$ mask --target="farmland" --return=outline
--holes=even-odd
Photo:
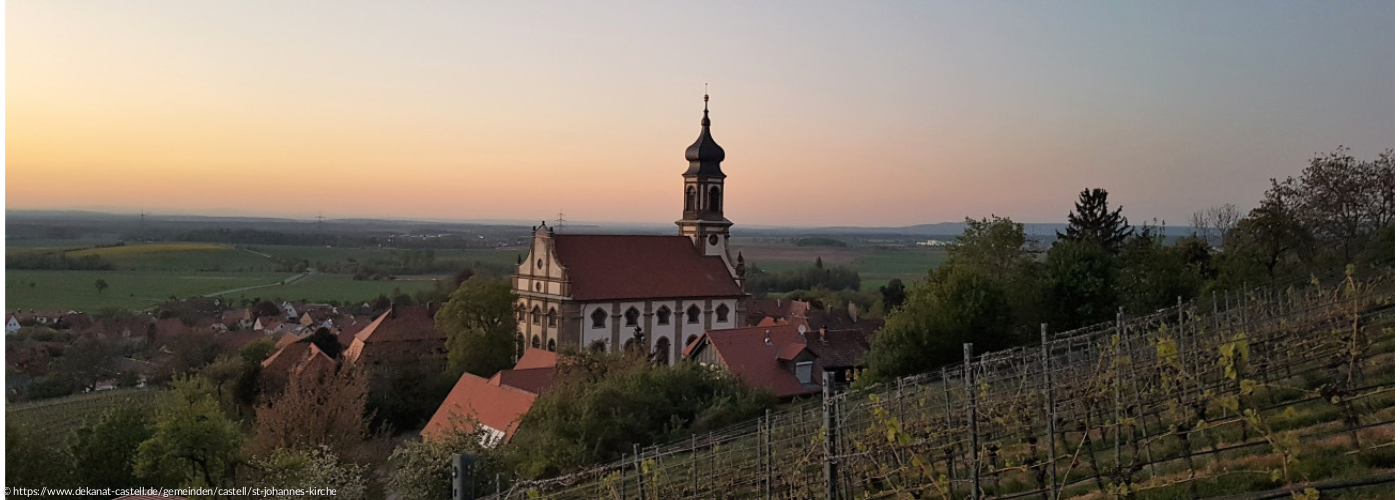
[[[295,274],[286,269],[286,262],[305,261],[312,266],[342,266],[357,263],[384,265],[400,262],[409,250],[389,248],[356,248],[264,245],[245,247],[208,243],[158,243],[92,247],[66,246],[49,240],[32,245],[6,247],[7,256],[28,253],[60,253],[68,258],[97,257],[112,265],[115,270],[9,270],[6,277],[6,299],[9,309],[57,310],[62,309],[93,311],[104,308],[144,309],[170,297],[200,296],[231,290],[239,291],[220,295],[235,301],[254,298],[278,298],[319,302],[346,302],[367,300],[397,291],[410,294],[433,287],[434,280],[444,278],[459,269],[472,268],[483,274],[499,276],[509,274],[524,249],[434,249],[432,274],[399,276],[394,280],[353,280],[350,274],[319,272],[289,284],[277,284]],[[919,247],[858,246],[803,246],[777,241],[740,241],[735,247],[751,263],[771,272],[806,267],[820,257],[826,265],[848,265],[861,273],[863,289],[873,289],[894,278],[910,281],[923,278],[927,269],[938,265],[947,257],[942,249]],[[110,286],[99,293],[94,284],[100,279]]]
[[[766,242],[740,242],[735,244],[735,250],[743,252],[746,261],[770,272],[804,268],[810,266],[819,256],[825,266],[842,265],[850,267],[860,273],[862,290],[872,289],[885,284],[891,279],[897,278],[907,282],[923,279],[927,274],[927,270],[942,264],[948,258],[943,248],[933,247],[855,246],[845,247],[799,246],[788,243]]]
[[[235,303],[254,298],[293,300],[316,302],[346,302],[367,301],[381,294],[388,296],[397,291],[411,295],[416,291],[432,289],[437,278],[429,277],[411,277],[390,281],[373,281],[353,280],[351,276],[342,274],[325,274],[317,273],[284,285],[276,285],[222,296]]]
[[[208,294],[224,290],[269,284],[288,277],[287,273],[155,271],[54,271],[8,270],[5,275],[6,303],[9,310],[74,310],[90,312],[105,308],[138,309],[149,307],[172,296],[181,298]],[[94,284],[99,279],[105,281],[109,287],[99,293]]]

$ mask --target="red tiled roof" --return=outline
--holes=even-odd
[[[324,373],[335,370],[336,363],[313,343],[309,342],[295,342],[282,347],[267,358],[262,363],[264,373],[284,376],[303,373],[309,371]]]
[[[552,384],[556,371],[554,366],[540,368],[504,370],[497,373],[491,380],[492,384],[512,387],[536,394],[540,394]]]
[[[535,394],[509,386],[500,385],[466,372],[459,380],[432,417],[421,433],[426,439],[433,439],[461,422],[462,416],[504,433],[501,443],[508,442],[515,432],[523,415],[529,410],[536,398]]]
[[[573,299],[582,301],[620,299],[703,297],[739,297],[744,295],[721,258],[701,255],[687,236],[611,235],[569,235],[554,235],[555,253],[567,271]]]
[[[355,338],[367,343],[390,341],[446,339],[446,335],[437,330],[434,323],[434,311],[428,306],[393,306],[356,334]]]
[[[806,347],[802,336],[798,334],[796,326],[771,326],[707,331],[697,342],[687,347],[684,354],[688,358],[704,345],[714,350],[727,369],[748,383],[769,389],[780,398],[820,392],[820,383],[802,384],[779,358],[783,349],[793,350],[792,345],[796,345],[795,352],[790,353],[795,357]],[[823,368],[819,357],[813,364],[813,374],[819,374]],[[765,342],[765,336],[769,338],[770,342]]]
[[[275,342],[275,347],[280,349],[290,344],[292,344],[300,340],[300,337],[294,334],[290,333],[285,333]]]
[[[214,334],[217,342],[224,350],[236,350],[251,342],[265,337],[264,333],[252,331],[227,331],[225,332],[219,332]]]
[[[557,362],[557,357],[555,353],[546,350],[530,347],[525,352],[513,367],[514,370],[523,370],[539,368],[552,368],[556,366]]]
[[[805,345],[793,343],[795,344],[784,344],[778,347],[776,359],[787,361],[790,361],[797,358],[803,351],[807,349]]]
[[[828,330],[824,341],[819,331],[808,330],[804,335],[806,339],[808,348],[822,360],[822,364],[828,368],[840,368],[855,367],[861,356],[868,352],[870,347],[868,334],[861,330],[853,329],[849,330]]]

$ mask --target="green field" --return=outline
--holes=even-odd
[[[225,245],[206,243],[154,243],[95,248],[67,252],[66,257],[77,258],[96,254],[119,270],[180,271],[247,272],[277,272],[278,265],[266,257],[255,253]]]
[[[314,266],[316,262],[329,263],[344,263],[352,261],[363,263],[369,263],[377,261],[398,261],[399,255],[407,250],[390,248],[350,248],[303,246],[254,246],[247,249],[251,251],[268,255],[280,259],[306,260]],[[434,249],[434,262],[439,263],[451,263],[458,267],[471,267],[474,262],[514,266],[518,255],[522,255],[527,251],[523,249],[506,250],[488,249]]]
[[[810,267],[819,256],[826,266],[842,265],[854,268],[862,279],[862,290],[872,290],[886,284],[890,279],[899,278],[907,284],[926,278],[928,270],[942,264],[948,256],[942,248],[932,247],[894,248],[869,246],[835,247],[804,247],[783,243],[741,244],[735,246],[736,250],[743,251],[747,262],[751,262],[769,273]]]
[[[7,270],[5,274],[6,310],[73,310],[92,312],[104,308],[140,309],[151,306],[172,296],[184,298],[244,287],[271,284],[288,277],[289,273],[185,272],[155,271],[53,271]],[[110,286],[99,294],[94,284],[100,278]]]
[[[381,294],[388,296],[396,289],[410,295],[417,291],[432,289],[437,277],[427,277],[417,276],[405,277],[392,281],[355,281],[350,275],[336,274],[314,274],[287,284],[273,286],[229,294],[224,296],[236,303],[244,299],[260,298],[315,302],[346,302],[369,301]]]

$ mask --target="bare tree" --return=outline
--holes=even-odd
[[[1231,229],[1235,227],[1242,217],[1240,212],[1236,205],[1228,203],[1226,204],[1213,206],[1207,209],[1192,214],[1192,226],[1201,237],[1205,238],[1208,243],[1214,246],[1224,247],[1224,242]]]

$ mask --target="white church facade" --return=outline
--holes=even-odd
[[[559,234],[543,224],[534,228],[529,253],[519,266],[513,280],[520,343],[553,351],[566,346],[617,352],[639,342],[655,360],[666,364],[678,359],[686,344],[708,330],[742,327],[745,301],[743,256],[732,257],[729,246],[731,222],[724,217],[723,207],[725,175],[720,168],[725,153],[711,137],[707,95],[700,136],[684,153],[691,167],[683,174],[682,215],[677,236],[572,234]]]

